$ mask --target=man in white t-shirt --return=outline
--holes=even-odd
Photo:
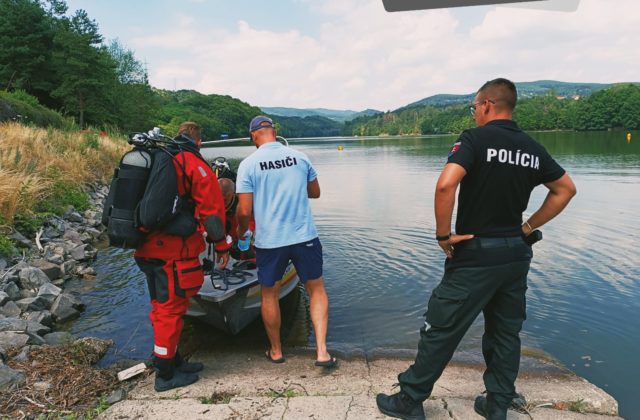
[[[279,304],[279,283],[290,260],[296,268],[299,277],[310,297],[310,311],[317,344],[316,366],[336,367],[336,359],[327,352],[326,339],[328,320],[328,300],[322,274],[322,246],[319,240],[309,204],[309,198],[319,198],[320,190],[316,172],[306,155],[283,145],[276,140],[276,131],[272,120],[264,116],[257,116],[250,123],[251,138],[258,150],[241,162],[238,171],[236,190],[238,201],[237,212],[238,226],[237,231],[238,237],[244,236],[253,213],[256,224],[255,251],[258,270],[258,279],[262,288],[262,316],[271,346],[265,356],[274,363],[284,362],[280,338],[281,318]]]

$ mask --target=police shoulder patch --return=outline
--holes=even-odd
[[[461,146],[461,142],[456,142],[453,146],[452,150],[449,152],[448,156],[449,158],[455,154],[460,148]]]

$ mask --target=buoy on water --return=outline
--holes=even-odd
[[[628,131],[626,138],[627,138],[627,142],[630,143],[632,139],[632,134],[629,132]]]
[[[344,150],[344,146],[340,145],[339,147],[338,145],[338,151],[343,151]]]

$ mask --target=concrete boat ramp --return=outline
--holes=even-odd
[[[327,370],[313,366],[314,353],[302,351],[296,352],[285,351],[286,363],[279,365],[269,362],[260,351],[215,354],[200,351],[192,359],[204,362],[206,367],[197,383],[187,387],[158,394],[153,389],[153,374],[140,381],[124,400],[112,406],[99,417],[106,419],[332,419],[385,419],[375,405],[375,395],[380,392],[391,393],[393,384],[397,382],[397,374],[407,368],[413,360],[409,353],[391,356],[373,353],[341,357],[338,369]],[[594,385],[544,360],[523,357],[522,369],[516,387],[527,400],[526,412],[509,411],[509,419],[570,419],[617,419],[618,405],[615,399]],[[481,419],[473,410],[473,400],[484,388],[482,381],[482,366],[476,363],[456,362],[450,364],[436,385],[432,397],[424,403],[427,419]]]

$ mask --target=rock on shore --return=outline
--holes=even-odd
[[[99,185],[90,192],[91,208],[82,214],[71,207],[63,217],[51,216],[46,220],[37,238],[30,239],[16,231],[10,236],[18,246],[25,250],[25,257],[10,260],[0,259],[0,354],[3,358],[11,350],[20,350],[31,345],[43,345],[54,342],[45,338],[51,335],[51,331],[61,324],[78,317],[84,308],[81,298],[63,290],[66,281],[73,278],[95,279],[95,271],[90,265],[98,253],[94,245],[98,241],[106,238],[100,220],[103,202],[108,192],[108,187]],[[24,375],[0,363],[0,390],[15,385],[24,379]]]

